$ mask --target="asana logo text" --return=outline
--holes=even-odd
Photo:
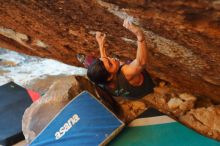
[[[64,125],[59,129],[60,130],[56,132],[55,135],[55,139],[57,140],[61,138],[61,137],[65,135],[65,133],[69,131],[72,127],[74,125],[80,120],[79,116],[76,114],[75,114],[69,119],[68,120],[65,124],[64,122]]]

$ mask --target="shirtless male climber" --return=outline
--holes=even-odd
[[[88,70],[87,74],[88,78],[96,84],[101,87],[112,95],[115,96],[120,96],[124,97],[128,99],[137,99],[142,97],[147,94],[153,91],[154,84],[151,78],[145,69],[148,57],[148,50],[145,43],[145,39],[143,31],[138,27],[133,24],[127,19],[125,19],[123,25],[126,28],[136,35],[137,39],[137,49],[136,58],[128,64],[122,63],[116,59],[108,57],[106,52],[106,48],[104,47],[105,39],[106,35],[100,32],[96,32],[96,39],[98,43],[101,56],[100,58],[96,59],[88,66]]]

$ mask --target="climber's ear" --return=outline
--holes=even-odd
[[[113,75],[112,74],[108,77],[107,81],[111,81],[113,79]]]

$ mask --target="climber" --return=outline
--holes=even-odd
[[[95,59],[88,67],[88,71],[87,74],[88,78],[96,84],[101,87],[114,96],[120,96],[124,97],[128,99],[135,99],[140,98],[149,93],[153,91],[154,84],[151,78],[145,69],[148,56],[148,51],[145,43],[145,39],[143,31],[140,28],[133,24],[127,19],[125,19],[123,25],[126,28],[136,35],[137,39],[137,51],[136,58],[128,64],[122,63],[117,59],[108,57],[104,46],[105,40],[106,35],[100,32],[96,32],[96,39],[98,43],[101,56],[99,59]]]

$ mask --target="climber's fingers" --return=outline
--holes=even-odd
[[[123,27],[127,28],[128,30],[129,24],[127,19],[126,18],[123,23]]]
[[[100,32],[96,32],[96,39],[99,45],[99,46],[103,47],[104,46],[106,34]]]
[[[98,31],[96,33],[96,37],[97,41],[104,41],[106,36],[107,35]]]
[[[132,24],[133,18],[128,17],[128,18],[125,19],[123,25],[125,28],[131,30],[134,26],[133,22]]]

